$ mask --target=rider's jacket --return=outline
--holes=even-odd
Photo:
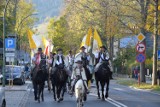
[[[106,60],[109,60],[109,54],[106,52],[99,52],[98,55],[95,56],[97,60],[97,63],[100,63]]]
[[[67,57],[69,67],[70,66],[72,66],[74,62],[74,56],[69,54]]]
[[[75,59],[77,59],[77,57],[81,57],[81,60],[85,60],[89,61],[89,57],[86,52],[80,52],[76,54]]]
[[[71,78],[72,80],[77,78],[75,77],[77,76],[81,76],[83,80],[87,81],[85,80],[87,80],[84,68],[82,67],[83,68],[79,68],[76,66],[73,70]]]
[[[44,59],[45,55],[42,53],[36,53],[33,58],[32,61],[33,59],[33,61],[36,66],[40,66],[39,65],[42,59]]]
[[[65,60],[64,62],[65,57],[62,55],[58,54],[54,56],[53,68],[54,67],[56,67],[61,64],[65,65]]]

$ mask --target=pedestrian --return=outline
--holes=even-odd
[[[25,79],[29,79],[30,73],[29,68],[29,64],[27,64],[29,63],[25,64],[25,69],[24,67],[25,71],[24,69],[25,73]]]

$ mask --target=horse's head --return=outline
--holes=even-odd
[[[88,62],[87,57],[83,58],[82,56],[81,58],[83,67],[87,66],[88,64]]]
[[[47,66],[46,63],[46,59],[41,59],[39,66],[39,69],[43,71],[45,71]]]
[[[99,67],[99,71],[103,72],[104,73],[109,73],[110,69],[109,67],[109,63],[108,60],[104,60],[106,61],[103,61],[102,65]]]
[[[59,64],[58,66],[58,70],[59,68],[60,70],[64,69],[64,64]]]

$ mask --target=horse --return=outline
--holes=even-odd
[[[109,62],[108,61],[104,61],[99,67],[98,71],[96,72],[95,73],[95,77],[97,89],[98,99],[100,99],[99,85],[99,81],[100,82],[102,94],[102,100],[106,100],[104,99],[107,98],[108,98],[109,85],[110,79],[110,69],[108,65],[109,65]],[[104,96],[104,87],[106,83],[106,90],[105,97]]]
[[[87,68],[88,62],[87,58],[85,58],[81,57],[83,68],[84,66],[86,76],[87,78],[87,86],[89,82],[92,78],[92,74],[90,72],[88,66]]]
[[[57,99],[57,102],[63,101],[63,97],[64,95],[66,82],[68,78],[68,76],[65,70],[64,71],[64,67],[61,63],[57,68],[57,70],[53,73],[52,73],[51,77],[53,92],[54,100],[56,101]]]
[[[38,101],[40,104],[40,97],[41,95],[41,100],[44,101],[44,97],[43,93],[44,89],[45,81],[47,77],[46,70],[46,60],[45,59],[41,59],[39,66],[36,66],[32,71],[32,75],[31,73],[32,77],[32,81],[34,90],[35,101],[39,100]]]
[[[76,82],[75,87],[75,95],[77,102],[77,107],[82,107],[83,106],[83,102],[86,101],[87,97],[87,93],[86,95],[84,84],[82,79],[81,76],[77,76],[78,81]]]

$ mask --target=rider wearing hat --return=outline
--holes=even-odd
[[[73,93],[76,82],[81,78],[83,81],[83,82],[86,92],[88,92],[87,81],[86,83],[87,80],[84,68],[83,69],[82,61],[79,59],[75,61],[76,65],[76,66],[73,70],[71,78],[72,82],[73,80],[73,85],[71,90],[72,92]]]
[[[97,72],[100,66],[103,62],[104,61],[108,61],[109,62],[109,66],[108,66],[110,69],[110,75],[111,73],[110,77],[112,80],[112,73],[113,69],[111,65],[111,62],[110,61],[108,52],[105,50],[108,49],[104,46],[101,46],[100,49],[100,51],[97,56],[95,56],[97,60],[97,64],[95,68],[95,72]]]
[[[39,66],[41,59],[41,58],[45,56],[42,51],[42,50],[41,46],[39,49],[38,47],[38,51],[34,56],[32,60],[35,65],[35,66]]]
[[[65,69],[66,73],[70,76],[70,71],[64,66],[66,65],[65,62],[65,57],[63,55],[63,51],[60,47],[57,51],[57,53],[54,57],[53,68],[52,72],[53,70],[52,74],[53,73],[56,71],[57,71],[58,67],[63,67],[61,68]]]
[[[86,52],[85,51],[86,47],[85,49],[85,46],[81,46],[80,51],[77,55],[76,53],[75,59],[80,55],[81,56],[81,60],[86,60],[87,62],[87,66],[89,62],[89,58]]]

